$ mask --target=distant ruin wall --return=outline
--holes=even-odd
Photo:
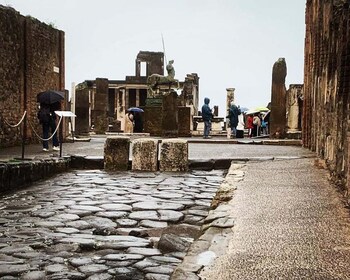
[[[350,188],[350,168],[349,164],[350,130],[349,116],[350,110],[350,17],[349,0],[308,0],[306,8],[306,22],[304,90],[303,133],[303,145],[316,152],[319,157],[324,159],[334,179],[344,187],[348,195]]]
[[[24,111],[27,110],[28,118],[26,133],[29,142],[38,142],[29,123],[32,123],[36,130],[40,133],[41,129],[36,118],[38,106],[36,99],[37,93],[45,90],[52,89],[64,91],[65,86],[64,81],[65,74],[64,55],[64,32],[58,30],[29,16],[26,17],[21,15],[12,8],[6,7],[0,5],[0,112],[0,147],[16,145],[21,142],[20,128],[12,128],[5,124],[5,119],[9,124],[14,124],[18,123],[22,116]]]

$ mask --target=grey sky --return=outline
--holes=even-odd
[[[135,75],[135,59],[138,51],[163,51],[161,36],[163,33],[167,60],[173,59],[177,79],[183,80],[187,73],[198,73],[200,80],[200,106],[205,96],[211,99],[210,106],[219,105],[219,116],[225,116],[226,87],[235,87],[236,104],[250,108],[267,105],[270,100],[271,90],[272,66],[279,57],[285,57],[287,65],[286,87],[290,84],[303,83],[304,38],[305,28],[305,0],[173,0],[102,0],[98,1],[86,0],[0,0],[0,4],[11,6],[24,15],[30,15],[46,23],[52,23],[59,29],[65,31],[66,57],[66,89],[71,90],[71,83],[99,77],[122,80],[127,75]]]

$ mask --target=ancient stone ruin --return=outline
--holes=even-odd
[[[104,78],[98,78],[95,80],[87,80],[81,83],[76,86],[75,105],[77,117],[75,130],[77,135],[87,134],[92,130],[97,133],[114,132],[132,132],[128,123],[127,109],[131,107],[138,107],[146,111],[142,114],[143,126],[143,132],[149,133],[153,136],[189,136],[192,128],[193,118],[198,113],[199,78],[197,73],[187,74],[184,81],[178,81],[175,77],[175,72],[164,76],[164,53],[160,52],[156,52],[140,51],[136,58],[135,65],[135,76],[126,76],[125,80],[111,80]],[[165,119],[170,120],[165,123]],[[177,91],[181,91],[180,95]]]
[[[350,143],[350,40],[350,14],[349,1],[344,0],[322,1],[314,1],[308,0],[306,8],[305,68],[304,85],[303,137],[303,145],[314,151],[323,159],[330,170],[334,179],[341,185],[345,187],[345,191],[349,196],[350,184],[350,155],[349,151]]]
[[[270,137],[277,138],[282,138],[285,136],[286,122],[286,93],[285,80],[287,73],[287,69],[286,62],[284,58],[280,58],[273,64],[272,77],[271,100],[271,107],[270,120],[269,125]]]

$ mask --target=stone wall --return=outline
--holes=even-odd
[[[347,194],[350,189],[349,163],[350,131],[349,117],[350,111],[350,27],[350,17],[349,0],[322,0],[314,1],[308,0],[306,8],[305,68],[304,85],[303,139],[304,146],[316,152],[319,157],[324,159],[334,178],[340,185],[344,186]]]
[[[37,93],[45,90],[52,89],[64,91],[64,72],[65,68],[64,61],[64,32],[56,29],[29,16],[26,17],[21,15],[12,8],[6,7],[0,5],[0,112],[0,147],[16,145],[20,143],[22,138],[19,128],[11,128],[5,123],[5,119],[9,124],[15,124],[19,122],[25,110],[27,110],[28,116],[28,120],[25,131],[28,142],[37,142],[38,140],[34,134],[30,125],[31,123],[36,131],[40,133],[41,129],[36,118],[38,107],[36,97]]]

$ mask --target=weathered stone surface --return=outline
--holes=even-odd
[[[94,261],[91,258],[87,257],[81,257],[79,258],[72,258],[68,260],[71,265],[75,267],[77,267],[87,265],[92,263]]]
[[[160,217],[159,219],[162,221],[166,221],[177,222],[183,218],[183,216],[184,216],[182,212],[179,212],[171,210],[158,210]]]
[[[130,143],[130,137],[107,137],[104,148],[104,167],[106,170],[123,171],[128,170],[129,155]]]
[[[139,254],[109,254],[102,257],[102,259],[116,261],[134,260],[141,260],[145,257],[143,255]]]
[[[167,222],[160,222],[148,220],[142,220],[139,225],[144,227],[155,228],[163,228],[167,227]]]
[[[21,276],[21,279],[24,280],[45,280],[46,278],[46,273],[43,271],[30,271],[32,272],[28,272]]]
[[[133,148],[132,149],[132,170],[139,171],[157,171],[158,161],[158,140],[154,139],[148,139],[142,138],[144,139],[136,139],[132,141]]]
[[[148,273],[147,273],[145,276],[145,279],[148,280],[169,280],[170,278],[170,276],[165,274]]]
[[[271,100],[271,109],[269,127],[270,132],[270,136],[274,138],[283,138],[285,133],[286,123],[286,93],[285,80],[287,73],[287,68],[286,63],[284,58],[280,58],[273,65],[272,77]]]
[[[349,89],[350,70],[349,65],[350,28],[349,24],[349,1],[333,1],[329,3],[308,1],[306,8],[305,60],[304,93],[302,131],[303,145],[311,150],[316,152],[319,157],[327,161],[327,165],[334,179],[344,187],[344,193],[347,197],[350,205],[350,135],[349,110],[350,106]]]
[[[188,144],[186,140],[174,139],[164,139],[160,146],[160,171],[188,171]]]
[[[58,272],[67,271],[68,269],[65,265],[59,264],[52,264],[54,265],[49,265],[45,267],[45,271],[49,274],[57,273]]]
[[[105,265],[99,264],[88,264],[90,265],[86,265],[78,267],[78,270],[83,273],[87,275],[93,275],[93,274],[106,272],[108,269],[109,268]]]
[[[100,205],[100,207],[108,211],[126,211],[130,212],[132,209],[132,207],[126,204],[114,203],[112,204],[104,204]]]
[[[163,234],[160,239],[158,243],[158,248],[161,252],[165,253],[174,252],[186,252],[191,244],[190,242],[189,242],[185,239],[178,236],[174,234]]]
[[[108,280],[113,279],[113,276],[107,273],[101,273],[103,274],[98,273],[100,274],[95,274],[88,277],[87,280]]]
[[[23,273],[29,270],[29,265],[25,264],[17,264],[19,265],[13,264],[14,265],[8,264],[0,264],[0,276],[4,276],[9,275],[15,276]]]
[[[146,201],[144,202],[140,202],[132,204],[133,210],[182,210],[184,207],[184,205],[176,203],[167,202],[163,201]]]
[[[133,248],[129,248],[127,251],[128,254],[137,254],[145,256],[155,256],[163,254],[157,249],[151,248],[139,248],[135,247]]]

